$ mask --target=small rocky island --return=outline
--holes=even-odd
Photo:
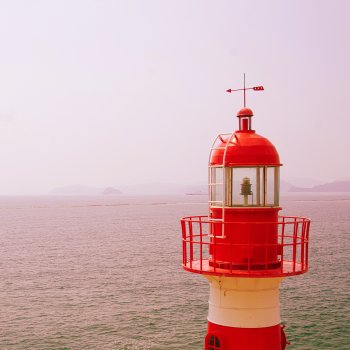
[[[90,196],[111,195],[117,195],[122,194],[122,192],[113,187],[98,188],[85,186],[81,185],[74,185],[72,186],[68,186],[55,188],[48,193],[51,195],[75,196]]]
[[[107,187],[103,190],[102,194],[105,195],[117,195],[122,194],[122,192],[112,187]]]

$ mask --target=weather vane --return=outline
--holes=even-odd
[[[244,75],[244,85],[243,89],[229,89],[225,91],[229,93],[236,91],[244,91],[244,107],[246,107],[246,90],[249,90],[260,91],[264,90],[264,88],[263,86],[259,86],[251,87],[247,88],[245,84],[245,72]]]

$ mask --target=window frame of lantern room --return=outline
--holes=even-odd
[[[237,166],[227,167],[230,171],[226,175],[226,193],[231,193],[226,199],[226,205],[230,207],[279,207],[280,170],[280,166],[260,165],[254,166]],[[248,177],[251,181],[253,193],[252,196],[253,203],[248,203],[248,205],[244,205],[235,198],[241,199],[240,187],[244,177]]]
[[[211,207],[220,207],[224,204],[225,207],[278,207],[280,194],[280,166],[262,165],[250,166],[231,166],[227,167],[219,166],[210,166],[209,171],[209,201]],[[244,177],[248,177],[251,181],[252,187],[252,193],[248,199],[248,204],[244,205],[241,192],[242,181]]]

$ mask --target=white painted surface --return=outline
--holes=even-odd
[[[274,326],[280,323],[279,286],[283,278],[242,278],[228,277],[206,276],[210,283],[210,291],[208,320],[213,323],[224,326],[244,328],[258,328]]]

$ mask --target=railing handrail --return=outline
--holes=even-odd
[[[311,221],[310,218],[295,216],[278,216],[278,219],[282,219],[282,221],[262,221],[258,222],[242,221],[225,221],[225,222],[213,220],[209,217],[205,215],[199,215],[195,216],[189,216],[181,218],[181,221],[199,223],[226,224],[247,224],[251,225],[251,224],[255,225],[272,224],[291,224],[309,222]],[[285,219],[291,219],[294,221],[285,221]],[[207,218],[207,220],[203,220],[202,218]]]
[[[308,251],[310,219],[305,217],[293,216],[279,216],[276,221],[262,222],[224,222],[212,220],[207,216],[203,215],[189,216],[181,218],[183,250],[183,268],[192,272],[208,274],[248,277],[252,276],[256,277],[263,276],[277,277],[301,274],[308,270]],[[222,239],[221,230],[224,224],[228,228],[227,235]]]

